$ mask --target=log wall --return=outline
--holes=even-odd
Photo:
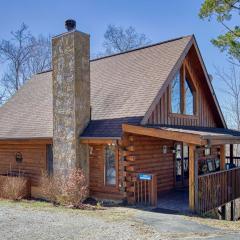
[[[128,194],[128,200],[134,195],[130,193],[133,191],[132,180],[133,173],[149,173],[157,175],[157,184],[158,194],[163,193],[174,188],[175,181],[174,172],[174,155],[171,150],[174,144],[173,141],[159,139],[157,138],[138,135],[124,135],[125,153],[125,163],[124,161],[125,169],[125,183],[126,191]],[[163,153],[163,147],[165,144],[167,147],[167,153]]]
[[[109,199],[118,200],[123,199],[123,194],[120,190],[121,186],[121,182],[120,181],[122,173],[121,156],[121,152],[119,148],[117,146],[116,150],[116,154],[117,158],[116,157],[117,179],[116,186],[109,186],[105,184],[105,165],[104,150],[105,144],[90,144],[89,147],[89,165],[90,163],[89,170],[89,175],[90,173],[89,182],[90,196],[102,199]]]
[[[39,186],[39,180],[42,174],[42,171],[45,171],[47,169],[46,154],[46,143],[38,144],[23,143],[19,144],[9,144],[0,143],[0,174],[6,174],[10,171],[19,172],[24,173],[25,176],[29,177],[31,182],[31,186]],[[16,155],[17,151],[21,153],[23,158],[22,162],[18,163],[16,161]]]

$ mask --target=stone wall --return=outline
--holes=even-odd
[[[88,154],[87,146],[80,145],[79,140],[79,136],[87,125],[90,119],[90,81],[89,44],[89,35],[76,31],[71,31],[53,38],[52,42],[53,68],[53,140],[53,162],[54,172],[60,171],[66,174],[68,170],[78,167],[82,167],[88,179],[89,166],[88,161]]]

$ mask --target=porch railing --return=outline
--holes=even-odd
[[[236,167],[240,167],[240,157],[232,157],[233,162],[232,160],[233,163]],[[226,156],[226,163],[230,163],[231,162],[230,159],[231,159],[230,156]]]
[[[209,211],[221,206],[235,199],[240,197],[240,167],[239,167],[228,170],[225,170],[213,173],[198,176],[198,195],[196,199],[197,203],[196,205],[198,213],[202,214]]]
[[[134,190],[133,195],[135,204],[140,205],[156,207],[157,205],[157,176],[154,174],[142,174],[136,173],[134,177],[133,178]]]

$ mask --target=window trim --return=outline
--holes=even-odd
[[[103,175],[104,179],[104,186],[107,187],[113,188],[117,188],[118,184],[118,157],[119,159],[118,152],[118,147],[115,143],[115,152],[114,150],[115,154],[115,169],[116,175],[115,184],[111,184],[107,183],[106,168],[106,148],[107,148],[109,144],[105,144],[107,145],[104,145],[103,150],[103,158],[104,162],[103,166],[104,166],[103,172],[104,176]]]

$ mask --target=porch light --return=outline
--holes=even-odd
[[[170,151],[171,150],[173,154],[176,153],[176,149],[174,147],[170,147]]]
[[[93,147],[91,146],[89,146],[89,154],[92,155],[93,153]]]
[[[220,156],[221,153],[220,148],[217,148],[217,154]]]
[[[211,148],[207,145],[205,145],[205,149],[204,150],[205,156],[207,156],[211,155]]]
[[[167,145],[163,145],[163,154],[166,154],[167,152]]]

